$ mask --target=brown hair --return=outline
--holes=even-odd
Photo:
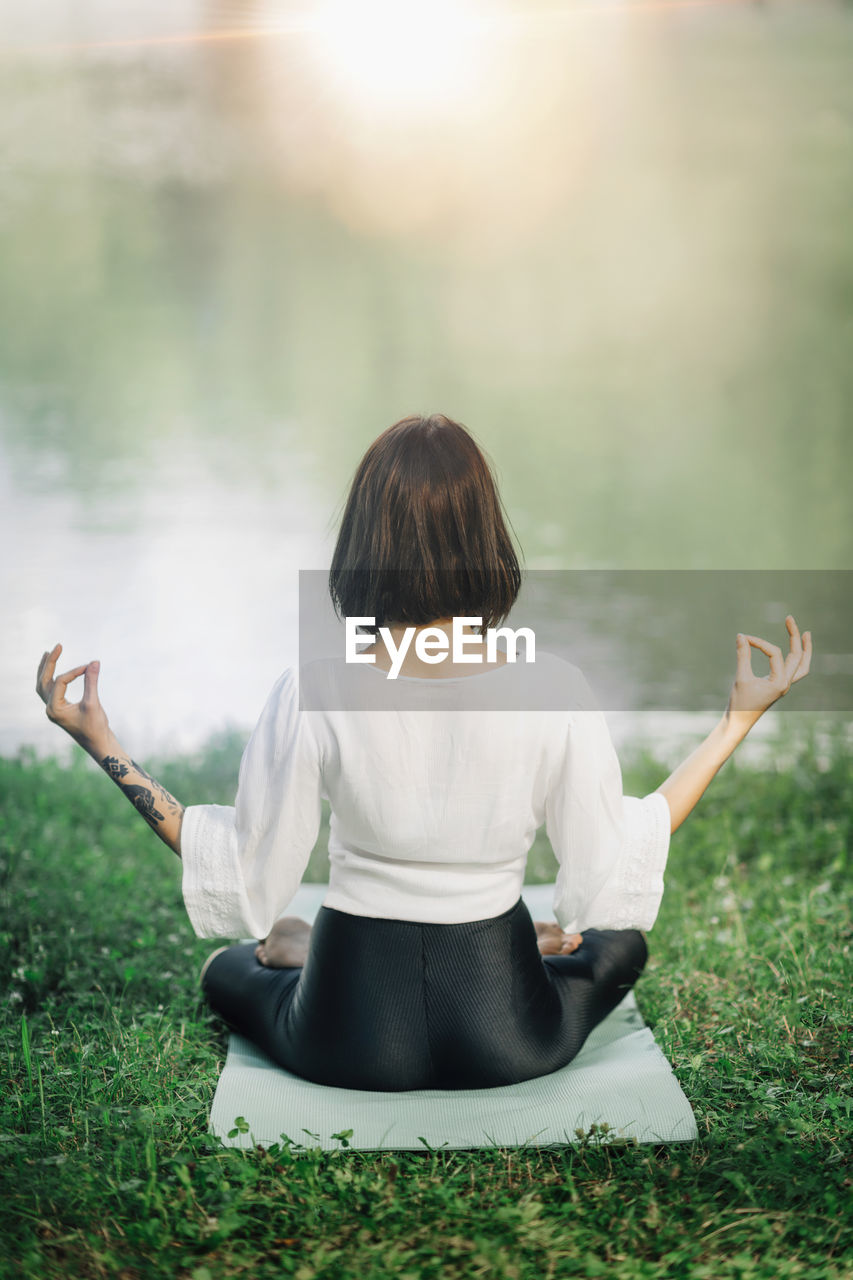
[[[356,470],[345,507],[329,573],[329,591],[339,616],[374,616],[377,626],[398,623],[421,625],[440,618],[464,615],[482,616],[482,628],[496,626],[509,614],[521,587],[521,569],[502,514],[502,506],[489,463],[467,428],[441,414],[406,417],[385,430],[369,447]]]

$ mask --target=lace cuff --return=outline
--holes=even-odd
[[[237,859],[237,843],[233,807],[214,805],[189,806],[184,813],[181,831],[182,889],[185,906],[196,935],[203,938],[261,936],[256,932]]]
[[[663,875],[668,855],[671,830],[671,813],[665,796],[658,791],[641,798],[627,796],[623,797],[625,837],[620,858],[607,883],[579,915],[561,926],[568,932],[583,932],[585,928],[650,930],[657,917],[664,888]],[[555,900],[555,913],[559,921],[558,904]]]

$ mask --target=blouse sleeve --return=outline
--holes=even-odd
[[[241,760],[235,806],[201,805],[186,808],[181,829],[182,889],[185,905],[196,934],[201,937],[266,937],[274,921],[284,912],[298,888],[319,831],[321,815],[322,773],[320,753],[304,712],[300,711],[296,673],[289,668],[275,685]]]
[[[623,796],[621,770],[603,712],[596,710],[572,712],[567,730],[564,751],[551,781],[546,802],[546,829],[559,865],[554,902],[555,918],[566,932],[581,932],[587,928],[618,929],[651,929],[657,916],[663,892],[663,873],[668,854],[671,825],[670,809],[666,797],[657,791],[642,798]]]

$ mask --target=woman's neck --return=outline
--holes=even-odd
[[[467,624],[457,628],[464,640],[464,652],[468,657],[468,661],[454,661],[453,646],[454,637],[453,618],[441,618],[429,623],[421,624],[391,623],[387,627],[395,653],[391,652],[381,633],[372,644],[359,652],[375,655],[376,667],[385,671],[396,669],[400,676],[440,679],[476,674],[506,664],[507,658],[505,651],[497,650],[494,662],[486,661],[486,641],[473,626]],[[425,662],[419,655],[419,649],[425,646],[436,655],[444,650],[441,661]],[[406,646],[402,662],[399,655],[401,646]],[[446,636],[446,645],[442,642],[438,632]]]

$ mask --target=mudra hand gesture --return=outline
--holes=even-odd
[[[790,642],[789,652],[784,658],[780,647],[753,635],[739,634],[737,638],[737,669],[726,712],[726,718],[746,732],[774,702],[787,693],[791,685],[808,674],[813,653],[811,632],[807,631],[801,636],[794,618],[789,613],[785,620]],[[751,648],[756,648],[767,656],[771,669],[767,676],[761,677],[754,674],[751,667]]]
[[[789,653],[784,657],[780,647],[754,635],[740,633],[737,638],[737,667],[726,710],[719,725],[686,761],[682,763],[658,789],[666,798],[669,806],[671,831],[674,832],[693,808],[715,773],[763,713],[790,689],[791,685],[808,674],[813,653],[811,632],[807,631],[801,636],[793,615],[787,615],[786,622],[789,638]],[[556,923],[535,922],[539,950],[542,955],[571,954],[582,943],[582,934],[567,935]],[[770,674],[760,677],[751,670],[751,652],[753,647],[766,655],[770,664]]]
[[[50,651],[44,653],[38,666],[36,690],[45,705],[48,718],[64,730],[85,750],[89,753],[113,780],[161,839],[180,856],[180,833],[184,808],[175,798],[130,757],[114,735],[98,696],[99,661],[91,661],[56,676],[56,665],[63,646],[58,644]],[[67,699],[68,686],[82,675],[84,679],[82,699],[75,704]]]
[[[100,663],[95,661],[74,668],[60,675],[55,675],[57,661],[62,651],[62,645],[58,644],[50,651],[43,654],[37,672],[36,691],[46,705],[46,714],[50,720],[58,725],[83,747],[93,753],[108,740],[110,732],[107,716],[100,703],[97,688]],[[69,685],[84,674],[83,698],[77,703],[69,702],[66,696]]]

